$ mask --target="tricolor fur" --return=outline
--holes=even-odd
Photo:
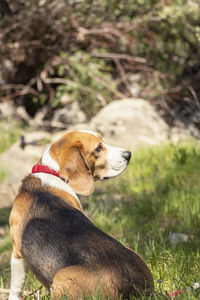
[[[10,229],[13,246],[13,250],[11,262],[11,284],[9,300],[17,300],[21,298],[26,273],[29,267],[37,278],[47,287],[53,297],[60,299],[63,294],[67,295],[69,299],[82,299],[86,296],[95,295],[97,288],[100,296],[115,299],[127,299],[138,292],[144,293],[153,289],[153,280],[151,272],[140,256],[97,228],[83,213],[81,204],[77,195],[89,195],[95,190],[95,180],[103,180],[117,176],[125,170],[129,162],[131,153],[123,149],[109,146],[103,143],[101,136],[97,132],[81,131],[70,131],[47,149],[38,163],[44,165],[59,173],[59,177],[41,172],[28,175],[23,181],[11,212],[10,219]]]

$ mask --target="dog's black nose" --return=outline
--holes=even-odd
[[[131,152],[129,151],[123,151],[122,156],[124,158],[129,162],[129,161],[131,157]]]

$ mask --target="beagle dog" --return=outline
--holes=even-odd
[[[104,143],[100,134],[89,131],[79,130],[75,131],[69,131],[46,150],[37,165],[34,166],[31,174],[24,178],[10,215],[10,232],[13,245],[13,250],[11,258],[11,283],[9,300],[20,300],[28,269],[30,268],[38,280],[50,291],[52,298],[61,299],[65,293],[68,299],[82,299],[96,295],[97,291],[101,299],[130,299],[133,294],[153,291],[154,286],[152,274],[146,264],[138,254],[125,247],[113,238],[100,230],[83,214],[81,204],[77,195],[89,195],[95,190],[95,180],[104,180],[119,175],[126,169],[132,153],[116,147],[112,147]]]

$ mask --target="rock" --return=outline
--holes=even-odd
[[[138,97],[139,94],[141,90],[141,85],[139,83],[135,82],[131,84],[130,88],[131,96],[134,97]]]
[[[70,102],[62,109],[57,110],[54,115],[53,119],[51,123],[51,126],[54,127],[66,128],[73,124],[82,123],[86,121],[86,116],[82,110],[80,108],[78,102]]]
[[[168,240],[170,244],[175,246],[180,243],[185,242],[187,242],[189,238],[189,236],[185,234],[181,233],[170,233],[168,237]]]
[[[44,125],[44,120],[47,115],[49,111],[49,109],[47,105],[44,105],[43,107],[38,110],[33,119],[30,120],[30,126],[32,126],[37,128],[39,127],[43,127]]]
[[[168,126],[161,118],[155,110],[153,106],[143,99],[134,99],[130,98],[132,99],[127,99],[114,101],[105,107],[91,120],[90,125],[91,129],[98,131],[108,140],[114,145],[120,145],[127,148],[136,148],[137,146],[146,144],[151,145],[162,142],[166,141],[168,138]]]
[[[138,146],[147,145],[152,145],[169,141],[176,141],[189,136],[189,132],[184,128],[171,128],[166,124],[152,105],[147,101],[143,99],[139,99],[129,98],[131,99],[117,100],[112,102],[101,110],[90,122],[90,129],[92,130],[99,131],[107,141],[114,145],[135,150]]]
[[[69,94],[66,93],[62,95],[60,99],[60,103],[63,105],[67,105],[68,104],[72,101],[69,95]]]
[[[91,119],[90,123],[85,123],[75,124],[69,127],[69,129],[78,129],[93,130],[101,133],[105,141],[110,144],[133,150],[144,145],[152,145],[170,141],[177,142],[181,139],[184,139],[190,137],[189,130],[185,128],[182,123],[173,127],[169,127],[163,120],[158,113],[150,103],[143,99],[137,99],[131,98],[127,99],[114,101],[99,111],[96,116]]]
[[[62,99],[62,103],[65,104],[65,107],[61,109],[57,109],[54,113],[53,117],[51,116],[52,114],[49,109],[49,106],[46,105],[41,108],[36,114],[34,118],[29,121],[29,125],[40,130],[44,130],[49,131],[49,129],[60,129],[58,130],[66,129],[70,126],[72,125],[81,123],[86,122],[86,116],[84,112],[80,109],[78,102],[72,102],[67,95],[63,95]]]
[[[192,136],[193,136],[198,139],[200,139],[200,132],[198,128],[193,124],[191,124],[193,123],[189,124],[188,129]]]
[[[27,123],[29,122],[31,118],[30,117],[23,106],[20,106],[16,108],[13,102],[9,101],[11,102],[4,102],[0,103],[0,114],[1,118],[3,118],[9,120],[13,119],[21,123],[22,124]]]
[[[0,104],[0,114],[2,118],[6,118],[7,119],[11,118],[15,115],[16,115],[15,109],[13,104],[11,103],[13,102],[3,102],[1,103]]]
[[[11,205],[14,200],[19,188],[21,181],[25,175],[31,172],[32,167],[39,159],[46,148],[47,148],[48,144],[41,144],[40,146],[28,145],[23,151],[20,147],[20,141],[18,141],[14,144],[6,151],[0,156],[0,163],[1,169],[5,170],[6,176],[4,181],[0,183],[0,207],[7,207]],[[51,140],[51,135],[46,132],[42,132],[36,131],[38,132],[28,133],[25,136],[27,143],[36,140],[43,139],[43,138],[50,142]]]
[[[37,163],[47,147],[52,143],[61,137],[66,131],[60,131],[53,134],[43,131],[39,131],[22,133],[25,137],[25,141],[28,143],[35,141],[38,141],[38,145],[34,145],[28,144],[23,150],[20,146],[20,140],[11,146],[7,151],[3,152],[0,156],[0,165],[2,170],[4,170],[6,175],[4,180],[0,184],[0,207],[7,207],[11,206],[18,192],[22,179],[31,172],[33,165]]]
[[[31,118],[28,114],[24,107],[23,106],[19,106],[18,108],[17,106],[16,112],[18,117],[23,120],[27,122],[28,122],[32,119]]]
[[[4,82],[10,82],[10,80],[11,80],[14,73],[15,73],[15,69],[14,62],[12,60],[8,59],[4,59],[1,64],[1,75]]]

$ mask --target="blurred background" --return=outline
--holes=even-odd
[[[198,0],[152,0],[96,1],[32,0],[28,1],[22,0],[1,0],[0,13],[0,90],[1,102],[24,108],[27,115],[24,119],[34,118],[40,110],[41,116],[37,118],[48,126],[54,115],[56,109],[65,107],[72,101],[76,101],[80,108],[86,114],[81,118],[89,120],[104,106],[114,99],[120,99],[126,97],[142,97],[151,102],[171,126],[178,120],[189,126],[192,133],[199,136],[198,130],[200,122],[199,99],[200,26],[199,20],[200,14],[200,4]]]
[[[133,158],[128,170],[118,179],[114,179],[110,182],[98,185],[93,196],[81,199],[86,213],[96,225],[139,253],[145,258],[153,273],[157,290],[168,293],[179,289],[183,290],[182,299],[199,299],[199,288],[193,288],[193,284],[200,281],[199,271],[200,267],[200,204],[199,199],[200,153],[199,149],[200,123],[200,0],[65,0],[0,0],[0,299],[7,299],[10,277],[9,261],[12,247],[9,236],[8,217],[22,178],[31,171],[33,164],[37,162],[45,148],[59,137],[67,129],[88,129],[100,132],[108,143],[132,150]],[[30,292],[37,288],[38,284],[33,275],[29,274],[24,292]]]

